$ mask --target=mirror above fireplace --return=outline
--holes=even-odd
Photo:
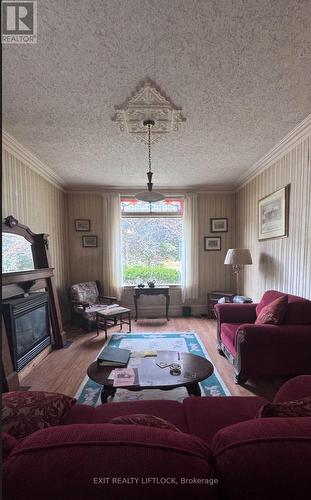
[[[3,232],[2,237],[2,273],[18,272],[34,270],[35,266],[33,246],[24,236],[18,234]]]

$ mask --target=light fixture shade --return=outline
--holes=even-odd
[[[233,266],[238,265],[248,265],[253,264],[251,255],[249,249],[237,248],[239,249],[229,249],[227,252],[226,258],[225,259],[224,264],[233,265]]]
[[[163,201],[165,198],[166,197],[162,194],[158,192],[154,191],[141,191],[135,195],[136,200],[152,203]]]

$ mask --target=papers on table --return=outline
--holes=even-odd
[[[135,379],[135,372],[133,368],[118,368],[113,371],[113,386],[116,387],[121,387],[130,386],[134,385]],[[109,376],[110,377],[111,373]]]
[[[152,350],[148,350],[146,351],[132,351],[130,355],[131,358],[150,357],[156,357],[157,355],[157,351]]]

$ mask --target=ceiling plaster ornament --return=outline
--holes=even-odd
[[[146,80],[137,88],[135,93],[130,97],[121,106],[115,106],[116,114],[111,118],[114,122],[118,123],[121,131],[126,131],[141,143],[148,143],[148,140],[144,124],[144,120],[153,120],[155,124],[152,131],[152,143],[159,141],[162,137],[169,133],[177,131],[181,123],[186,121],[181,112],[181,108],[176,107],[160,90],[151,80]]]

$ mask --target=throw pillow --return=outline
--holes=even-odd
[[[12,392],[4,393],[2,397],[2,430],[12,435],[17,439],[22,438],[42,428],[53,426],[60,425],[64,417],[69,411],[71,407],[75,404],[76,400],[68,396],[60,394],[44,392],[24,392],[14,391]]]
[[[288,300],[288,295],[283,296],[278,298],[273,301],[269,304],[262,308],[254,324],[281,324],[285,316],[287,310]]]
[[[307,397],[302,399],[291,401],[283,403],[269,403],[261,407],[258,414],[258,418],[265,417],[307,417],[311,417],[311,397]]]
[[[112,418],[109,423],[116,424],[130,424],[147,426],[170,430],[178,432],[183,432],[174,425],[164,419],[152,415],[144,414],[133,414],[117,417]]]

